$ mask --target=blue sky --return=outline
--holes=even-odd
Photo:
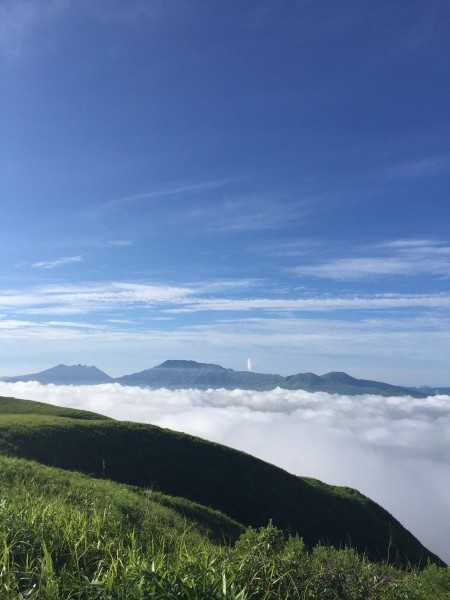
[[[354,375],[406,384],[450,385],[447,362],[450,351],[450,242],[449,238],[450,122],[450,7],[447,0],[370,2],[365,0],[227,1],[4,0],[0,6],[0,375],[33,372],[61,362],[94,364],[114,375],[141,370],[171,358],[189,358],[243,370],[250,356],[256,371],[287,373],[344,370]]]

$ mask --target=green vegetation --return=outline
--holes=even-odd
[[[2,422],[8,415],[32,415],[35,417],[50,416],[86,420],[110,420],[108,417],[89,411],[60,407],[49,404],[26,400],[19,400],[15,398],[5,397],[0,397],[0,413]]]
[[[199,439],[149,426],[118,422],[90,413],[11,399],[0,399],[0,496],[0,599],[112,599],[145,598],[226,599],[278,598],[372,600],[438,600],[450,597],[450,569],[437,566],[441,563],[383,509],[352,489],[331,487],[315,480],[298,478],[247,455]],[[352,548],[347,548],[350,530],[360,547],[350,538]],[[385,540],[385,527],[390,527],[390,540]],[[200,504],[194,501],[199,496],[208,500]],[[234,513],[245,514],[248,518],[237,518]],[[362,548],[365,534],[367,551]]]
[[[232,545],[218,541],[217,531],[210,528],[210,514],[202,507],[190,505],[197,515],[194,521],[183,514],[186,503],[144,490],[43,466],[30,461],[1,457],[0,465],[0,598],[45,600],[76,599],[232,599],[236,600],[294,598],[305,600],[319,599],[368,600],[374,599],[399,600],[444,600],[450,595],[450,570],[430,566],[422,571],[402,571],[386,564],[376,564],[352,550],[338,550],[318,545],[308,552],[301,538],[287,537],[271,524],[259,530],[249,529]],[[239,526],[216,513],[217,524],[237,534]]]
[[[10,403],[3,408],[4,413],[0,419],[0,454],[25,458],[45,464],[162,492],[169,495],[187,498],[200,504],[215,508],[245,526],[263,527],[271,520],[279,529],[301,535],[308,547],[323,543],[339,548],[350,546],[366,554],[370,559],[404,564],[425,565],[428,559],[439,563],[438,558],[431,553],[390,515],[370,499],[349,488],[330,486],[312,479],[296,477],[274,466],[243,453],[187,435],[148,425],[110,420],[73,418],[73,413],[62,408],[59,415],[43,405],[38,405],[34,414],[17,409]],[[22,401],[15,401],[19,408]]]

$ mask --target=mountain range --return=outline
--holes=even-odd
[[[326,392],[332,394],[372,394],[386,396],[405,396],[423,397],[439,393],[448,393],[449,388],[412,388],[392,385],[384,382],[354,378],[344,372],[331,372],[320,376],[313,373],[299,373],[284,377],[277,374],[267,374],[248,371],[238,371],[217,365],[187,360],[168,360],[159,365],[139,372],[114,378],[94,366],[76,365],[69,366],[61,364],[40,372],[26,375],[10,377],[1,377],[0,380],[8,382],[17,382],[36,381],[43,384],[70,385],[89,385],[117,382],[122,385],[155,388],[180,389],[187,388],[208,389],[213,388],[258,390],[256,391],[270,390],[278,387],[293,390],[303,390],[311,392]]]

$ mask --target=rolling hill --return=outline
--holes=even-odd
[[[442,565],[438,557],[428,550],[389,513],[365,496],[350,488],[330,486],[313,479],[296,477],[279,468],[241,452],[194,437],[153,426],[112,420],[93,413],[59,408],[49,405],[0,397],[0,454],[29,460],[71,471],[79,471],[98,478],[104,478],[188,500],[219,511],[242,526],[264,527],[271,520],[278,527],[292,534],[298,533],[310,548],[320,542],[339,548],[351,546],[376,561],[389,561],[402,564],[426,565],[427,560]]]

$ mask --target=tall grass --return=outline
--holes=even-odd
[[[235,544],[217,543],[204,526],[186,516],[177,500],[158,502],[159,495],[106,481],[93,480],[75,473],[67,473],[21,460],[1,458],[0,463],[0,600],[137,599],[219,599],[246,600],[250,599],[353,600],[448,600],[450,596],[450,570],[431,566],[421,572],[400,570],[385,564],[375,564],[352,550],[340,550],[319,546],[308,552],[299,537],[287,537],[271,524],[264,528],[246,530]],[[202,512],[198,506],[195,513],[201,520]]]
[[[368,498],[349,488],[330,486],[312,479],[297,477],[269,464],[241,452],[180,433],[173,432],[150,425],[103,420],[84,413],[25,401],[0,398],[0,454],[19,457],[62,468],[145,488],[154,487],[164,493],[189,499],[202,505],[212,506],[241,523],[255,527],[265,526],[270,519],[280,528],[302,535],[309,549],[321,541],[339,548],[349,545],[366,553],[372,560],[423,566],[427,560],[440,564],[440,559],[428,550],[390,514]],[[224,525],[223,518],[216,519],[212,513],[208,529],[217,530]],[[195,509],[186,505],[183,512],[190,518],[195,518]],[[232,540],[239,530],[234,523],[227,533]]]

